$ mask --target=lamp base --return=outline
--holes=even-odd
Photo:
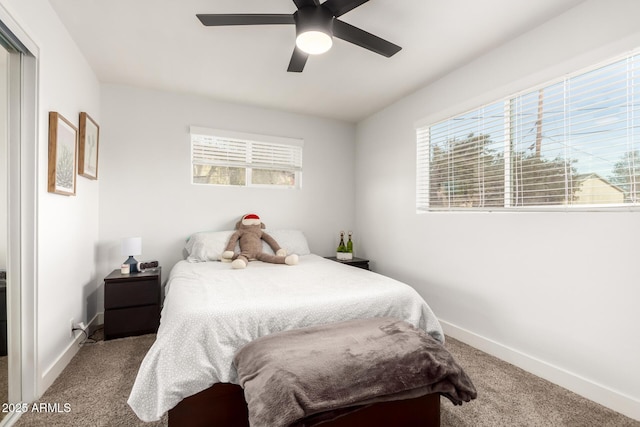
[[[132,256],[128,256],[130,257],[122,264],[128,264],[130,267],[130,273],[135,273],[139,272],[138,268],[137,267],[138,263],[136,259]]]

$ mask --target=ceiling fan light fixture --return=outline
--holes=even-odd
[[[332,47],[333,39],[333,15],[329,10],[323,7],[315,7],[303,7],[293,14],[296,27],[296,44],[297,48],[306,53],[312,55],[318,55],[326,52]]]
[[[296,39],[296,44],[299,49],[306,53],[313,55],[322,54],[328,51],[332,46],[332,37],[328,34],[321,31],[313,30],[306,31],[299,34]]]

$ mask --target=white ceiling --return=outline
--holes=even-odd
[[[469,61],[560,14],[585,0],[372,0],[344,15],[340,19],[401,46],[403,50],[389,59],[336,38],[333,48],[324,55],[310,57],[302,74],[286,72],[295,41],[295,27],[290,25],[223,27],[205,27],[195,18],[196,13],[292,13],[296,10],[292,0],[49,0],[102,83],[132,85],[149,88],[205,95],[216,99],[356,122]]]

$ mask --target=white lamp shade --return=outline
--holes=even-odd
[[[121,254],[125,256],[131,256],[140,255],[142,246],[141,237],[132,237],[130,238],[126,238],[122,240]]]
[[[296,39],[296,44],[302,51],[313,55],[325,53],[332,47],[332,37],[329,35],[321,31],[306,31],[298,35]]]

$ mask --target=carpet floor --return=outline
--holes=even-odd
[[[447,338],[447,348],[472,379],[478,391],[478,399],[460,406],[454,406],[446,399],[442,398],[442,427],[456,427],[538,426],[545,427],[561,426],[576,427],[640,427],[640,423],[548,382],[452,338]],[[140,364],[146,352],[155,339],[155,335],[146,335],[84,345],[63,372],[37,403],[49,404],[49,410],[42,412],[26,412],[14,425],[18,427],[60,426],[69,427],[133,427],[137,426],[160,427],[167,426],[167,416],[154,423],[142,423],[130,409],[126,402]]]
[[[453,406],[445,399],[441,397],[441,425],[449,427],[490,427],[505,426],[552,427],[640,427],[640,421],[636,421],[536,376],[452,338],[446,337],[446,347],[471,378],[478,392],[478,398],[461,406]]]

